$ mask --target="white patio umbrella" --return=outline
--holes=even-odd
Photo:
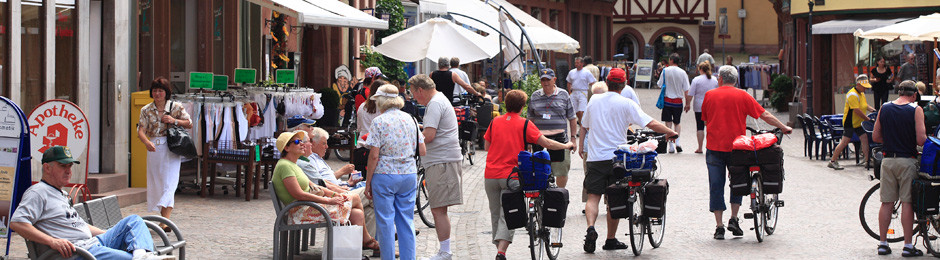
[[[515,36],[510,33],[510,28],[516,25],[509,25],[508,17],[502,12],[499,15],[500,27],[501,31],[509,37],[513,37],[512,41],[501,37],[500,40],[503,45],[503,55],[505,70],[504,70],[510,77],[512,81],[519,81],[521,78],[524,71],[524,67],[522,64],[523,57],[518,57],[520,53],[516,43],[519,37],[518,35]]]
[[[488,43],[486,38],[467,29],[456,25],[448,20],[440,18],[435,18],[384,38],[381,45],[372,47],[375,51],[394,59],[406,62],[413,62],[427,58],[433,60],[443,57],[458,57],[463,64],[494,57],[499,51],[499,46],[497,42]]]
[[[933,41],[940,36],[940,13],[933,13],[935,14],[921,16],[918,18],[879,28],[867,31],[863,31],[860,29],[855,31],[854,35],[858,37],[873,39],[893,40],[897,39],[901,40],[920,41]]]

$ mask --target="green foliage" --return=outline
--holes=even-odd
[[[375,33],[375,45],[379,44],[381,39],[404,30],[404,10],[400,0],[378,0],[375,9],[376,13],[382,15],[388,15],[389,19],[388,21],[389,27],[387,30],[377,30]],[[396,80],[400,82],[407,82],[407,74],[403,71],[404,63],[382,55],[378,53],[369,50],[366,52],[362,52],[365,58],[362,62],[363,66],[368,67],[379,67],[383,74],[391,80]]]
[[[785,111],[789,109],[788,104],[790,100],[792,100],[794,93],[793,84],[792,80],[789,76],[781,74],[774,78],[770,86],[770,89],[773,90],[773,94],[771,95],[770,100],[771,104],[779,111]]]
[[[338,93],[331,87],[327,87],[320,90],[321,95],[322,93],[321,102],[325,108],[338,108],[340,103],[340,97]]]
[[[530,98],[534,91],[541,89],[540,79],[538,74],[529,74],[524,78],[520,81],[514,82],[514,89],[523,90]],[[520,114],[522,117],[526,117],[526,107],[524,107]]]

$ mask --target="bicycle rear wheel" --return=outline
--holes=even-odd
[[[350,160],[351,150],[341,149],[335,149],[333,150],[336,156],[336,158],[344,162],[348,162]]]
[[[778,194],[770,194],[766,196],[765,203],[768,207],[765,216],[766,221],[765,226],[765,231],[767,235],[771,235],[774,233],[777,222],[779,211],[779,207],[777,207],[776,203],[778,199]]]
[[[630,236],[631,248],[635,256],[639,256],[642,252],[645,234],[645,230],[646,225],[643,223],[641,214],[643,207],[643,198],[641,192],[637,192],[635,195],[637,197],[635,202],[633,202],[633,213],[629,220],[629,232]]]
[[[472,141],[466,140],[468,141],[464,141],[466,144],[468,150],[467,155],[470,165],[474,165],[473,157],[474,157],[476,152],[476,148]]]
[[[940,252],[937,251],[940,250],[940,230],[940,220],[938,215],[931,215],[929,216],[925,216],[926,220],[922,222],[917,226],[915,230],[919,230],[921,235],[922,235],[927,252],[931,254],[936,257],[940,257]]]
[[[420,169],[418,174],[420,177],[418,181],[418,193],[416,197],[416,210],[420,218],[425,225],[430,228],[435,228],[434,221],[428,201],[428,194],[424,171],[424,169]]]
[[[545,246],[546,252],[546,256],[551,260],[556,260],[560,252],[562,245],[562,228],[553,228],[545,227],[543,236],[542,236],[544,240],[543,243]]]
[[[879,226],[878,217],[881,205],[880,199],[880,183],[877,183],[869,189],[863,197],[859,209],[859,219],[864,230],[874,239],[881,240],[878,231]],[[889,242],[898,242],[903,241],[903,237],[900,218],[900,204],[895,202],[892,211],[886,239]]]
[[[536,260],[541,260],[543,256],[542,251],[545,249],[542,245],[542,238],[540,237],[541,221],[541,213],[537,204],[536,207],[535,214],[530,214],[528,222],[526,228],[528,232],[530,245],[529,244],[531,259]]]
[[[752,185],[756,188],[753,192],[752,196],[756,196],[752,201],[756,201],[757,205],[752,205],[754,225],[755,232],[758,242],[762,242],[764,238],[765,233],[765,229],[764,229],[766,222],[765,216],[766,208],[763,191],[763,187],[761,179],[762,178],[759,174],[754,176]]]
[[[658,218],[647,218],[647,223],[646,228],[648,231],[650,243],[653,248],[659,248],[664,238],[666,215],[665,209],[662,216]]]

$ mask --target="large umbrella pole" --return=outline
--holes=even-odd
[[[499,6],[499,10],[506,13],[520,29],[525,39],[529,39],[527,41],[533,54],[535,57],[536,63],[540,72],[543,68],[539,54],[536,50],[534,44],[524,28],[512,14],[501,5],[497,3],[492,3]]]
[[[449,15],[455,15],[467,18],[478,22],[489,27],[499,34],[501,39],[502,38],[506,38],[510,43],[513,40],[499,30],[488,24],[484,22],[473,17],[458,13],[448,12]],[[525,52],[520,46],[510,45],[515,47],[520,53],[524,53]]]

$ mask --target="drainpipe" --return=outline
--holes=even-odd
[[[807,109],[807,113],[811,115],[815,115],[813,111],[814,104],[813,101],[813,84],[812,79],[813,75],[812,64],[812,46],[813,48],[812,39],[813,36],[812,31],[812,26],[813,10],[814,4],[813,0],[809,0],[808,3],[809,11],[808,15],[808,19],[807,50],[807,56],[806,54],[807,65],[806,69],[807,75],[806,87]]]
[[[740,51],[738,52],[745,53],[745,17],[740,17],[741,23],[741,27],[740,25],[741,30],[740,47]],[[740,0],[741,10],[744,10],[744,0]]]

